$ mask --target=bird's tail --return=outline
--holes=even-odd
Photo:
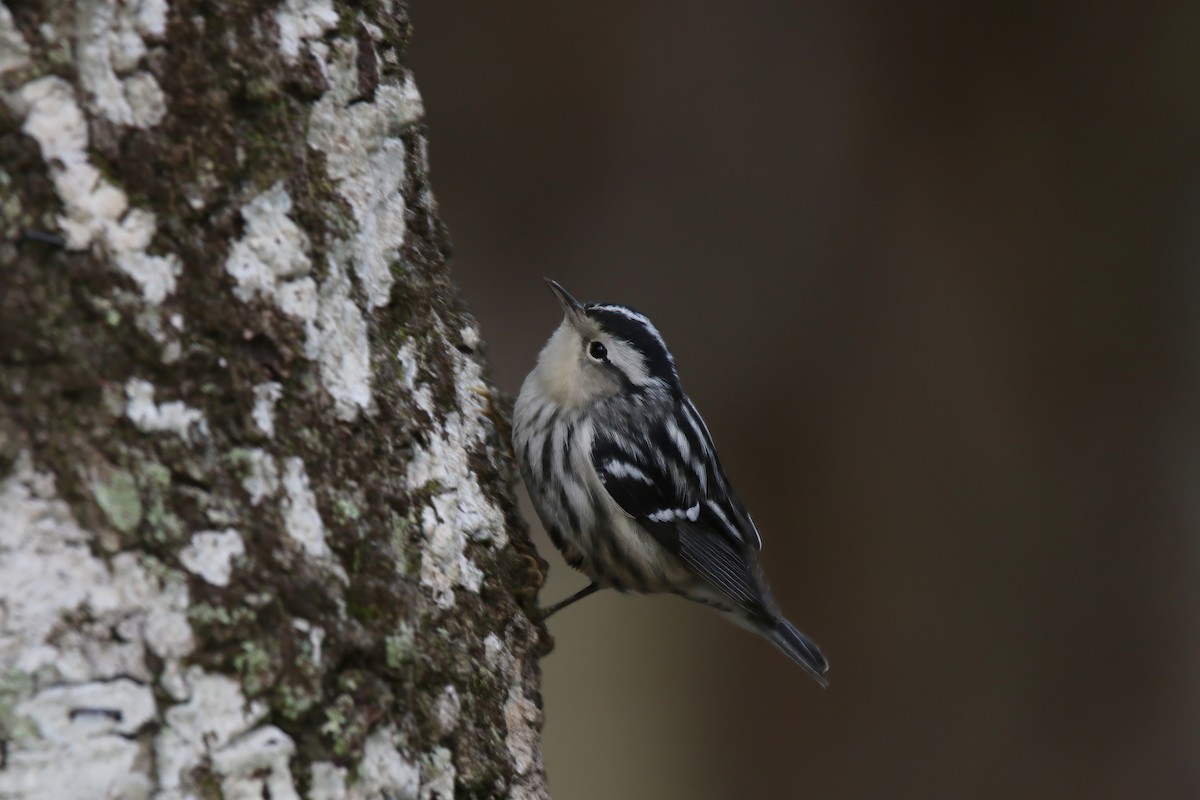
[[[762,632],[775,645],[810,674],[823,688],[828,686],[828,681],[825,676],[829,668],[829,664],[815,643],[798,630],[789,622],[781,617],[771,625],[766,626]]]

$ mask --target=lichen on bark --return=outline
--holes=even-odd
[[[73,3],[0,4],[0,635],[0,797],[156,796],[161,797],[541,797],[545,793],[538,739],[541,721],[538,667],[545,632],[530,616],[543,570],[516,512],[503,406],[486,379],[479,333],[447,277],[448,244],[430,188],[422,102],[403,56],[410,25],[402,2],[79,0]]]

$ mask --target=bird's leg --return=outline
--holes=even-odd
[[[596,583],[592,582],[588,586],[563,600],[543,610],[542,619],[544,621],[549,618],[552,614],[597,591],[601,587]]]

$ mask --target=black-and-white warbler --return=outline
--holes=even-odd
[[[549,281],[566,317],[550,337],[522,388],[515,407],[513,437],[518,462],[535,507],[550,536],[569,564],[592,578],[591,585],[545,611],[547,616],[601,588],[643,592],[669,592],[715,607],[742,626],[762,634],[825,686],[828,663],[814,643],[782,617],[756,561],[761,542],[757,529],[724,475],[707,427],[682,389],[673,358],[660,334],[646,316],[621,304],[580,304],[557,283]]]

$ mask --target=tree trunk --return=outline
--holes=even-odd
[[[483,375],[480,337],[446,276],[447,241],[430,191],[422,104],[404,60],[409,15],[404,1],[78,0],[4,3],[0,24],[0,798],[418,798],[546,796],[540,751],[539,658],[543,631],[529,616],[544,570],[515,511],[506,412]]]

